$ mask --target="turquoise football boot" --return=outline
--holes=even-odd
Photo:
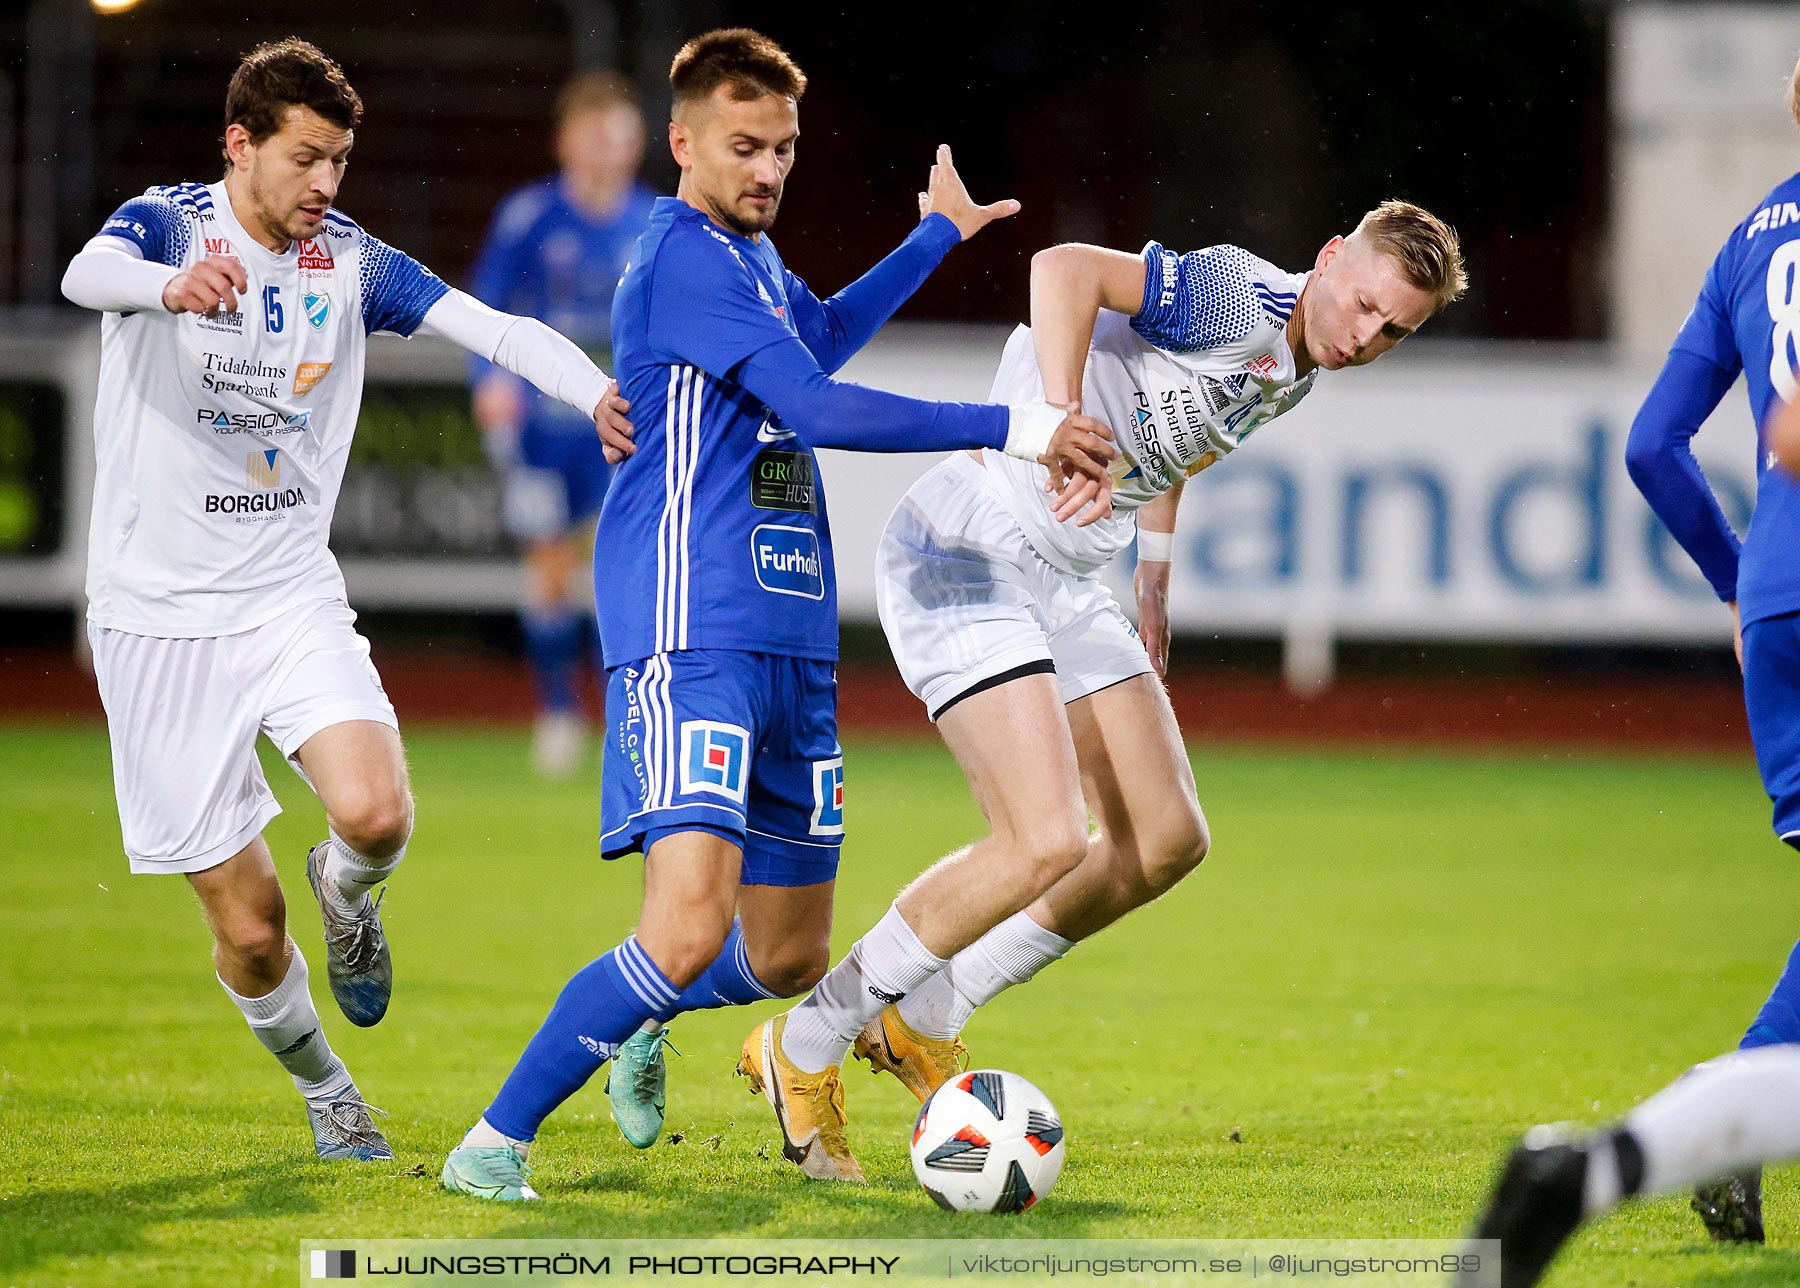
[[[663,1050],[665,1045],[680,1054],[667,1040],[667,1028],[660,1028],[653,1032],[637,1031],[622,1044],[610,1063],[606,1087],[614,1119],[627,1141],[637,1148],[648,1148],[658,1139],[664,1123],[666,1100],[666,1072]]]
[[[512,1147],[474,1147],[464,1145],[452,1150],[447,1158],[440,1179],[445,1189],[492,1201],[536,1201],[541,1196],[528,1184],[531,1168]]]

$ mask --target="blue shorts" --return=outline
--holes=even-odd
[[[608,859],[643,850],[648,834],[687,829],[709,830],[736,840],[743,851],[742,884],[802,887],[834,879],[844,834],[842,753],[837,741],[835,667],[828,662],[768,654],[715,650],[662,653],[608,671],[602,791],[601,852]]]
[[[507,535],[521,541],[552,540],[599,513],[614,469],[605,459],[603,446],[590,423],[584,431],[578,426],[557,428],[529,420],[520,432],[517,461],[511,466],[504,481],[503,516]]]
[[[1800,612],[1753,621],[1743,629],[1744,685],[1748,722],[1763,783],[1773,805],[1773,828],[1780,838],[1800,849]]]

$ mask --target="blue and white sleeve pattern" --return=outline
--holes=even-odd
[[[1264,315],[1263,303],[1255,291],[1248,264],[1249,254],[1234,246],[1218,246],[1179,255],[1151,241],[1142,252],[1146,265],[1144,299],[1130,326],[1149,343],[1168,352],[1185,353],[1219,348],[1248,338]]]
[[[362,312],[367,334],[384,331],[409,338],[431,307],[447,294],[449,287],[436,275],[412,258],[364,232],[361,239],[359,263],[360,268]]]
[[[122,204],[102,226],[100,235],[116,237],[136,246],[145,261],[177,267],[182,265],[192,240],[190,204],[178,202],[172,194],[178,190],[157,187]]]

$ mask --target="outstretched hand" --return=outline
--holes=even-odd
[[[936,163],[931,167],[927,190],[917,194],[921,221],[932,213],[944,214],[956,227],[965,242],[992,221],[1016,214],[1021,208],[1018,200],[1008,199],[981,206],[973,202],[953,163],[950,147],[941,143],[937,149]]]

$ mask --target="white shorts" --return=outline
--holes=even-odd
[[[879,615],[903,679],[935,720],[952,703],[1007,673],[1055,669],[1065,704],[1153,669],[1137,633],[1097,574],[1080,575],[1055,567],[1038,554],[996,492],[988,468],[959,451],[927,472],[905,495],[888,522],[878,548],[876,575]]]
[[[137,635],[88,624],[96,674],[108,721],[116,794],[126,854],[133,873],[192,873],[216,866],[244,849],[280,811],[254,752],[259,731],[290,759],[310,737],[330,725],[353,720],[375,721],[398,729],[395,714],[372,664],[368,643],[354,628],[355,615],[344,602],[327,600],[300,605],[256,629],[220,637],[166,638]]]

